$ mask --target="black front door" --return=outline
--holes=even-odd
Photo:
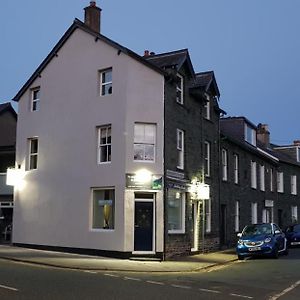
[[[153,202],[149,202],[135,201],[135,219],[134,242],[134,251],[153,251]]]

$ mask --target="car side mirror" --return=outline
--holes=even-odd
[[[279,230],[275,230],[275,232],[273,233],[277,234],[281,234],[281,231]]]
[[[242,235],[242,233],[237,233],[237,237],[239,237],[239,239]]]

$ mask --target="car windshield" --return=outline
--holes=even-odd
[[[271,224],[256,224],[254,225],[250,225],[246,226],[244,230],[242,235],[245,236],[251,235],[251,236],[255,235],[270,234],[272,233],[272,228]]]
[[[298,225],[294,225],[292,229],[293,232],[300,232],[300,224],[296,224]]]

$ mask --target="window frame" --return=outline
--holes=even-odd
[[[111,67],[99,71],[99,86],[100,84],[99,88],[100,96],[102,97],[110,95],[112,95],[113,91],[113,72],[112,67]],[[108,73],[111,73],[111,81],[107,81],[103,82],[103,75]],[[109,85],[111,86],[111,92],[108,91],[106,94],[105,90],[106,92],[106,86],[110,86]]]
[[[180,216],[181,228],[179,229],[169,229],[169,213],[168,216],[168,225],[167,223],[168,229],[168,234],[185,234],[186,229],[185,222],[186,201],[186,194],[184,191],[180,191],[175,189],[170,189],[169,191],[175,192],[175,198],[178,192],[180,195],[181,210],[180,211],[181,215]],[[167,199],[168,203],[167,202],[168,209],[168,213],[169,211],[169,194]]]
[[[295,174],[291,175],[291,194],[293,195],[297,195],[297,175],[293,175]]]
[[[277,192],[280,193],[284,193],[284,175],[282,171],[278,171],[277,174]]]
[[[38,169],[38,164],[39,146],[39,141],[38,137],[33,137],[28,139],[28,149],[29,147],[28,156],[28,163],[27,170],[34,170]],[[38,143],[36,145],[37,150],[36,152],[32,152],[33,146],[33,142],[34,142]],[[34,167],[31,166],[33,165]]]
[[[264,165],[260,165],[259,169],[260,177],[260,190],[264,192],[265,190],[265,167]]]
[[[274,169],[272,168],[270,168],[270,192],[274,192]]]
[[[211,105],[210,105],[211,103],[209,95],[206,94],[205,96],[206,100],[205,98],[204,109],[204,118],[207,120],[211,120],[211,113],[210,111]]]
[[[40,86],[36,87],[35,87],[30,90],[31,96],[30,95],[31,99],[31,110],[32,112],[39,111],[40,109],[40,90],[41,92]],[[37,92],[38,96],[36,99],[35,96]]]
[[[235,222],[234,224],[235,228],[235,232],[240,232],[240,205],[239,201],[235,201]]]
[[[228,150],[224,148],[222,148],[221,153],[222,172],[222,181],[228,181]]]
[[[112,141],[112,128],[111,124],[107,124],[107,125],[98,126],[97,129],[97,161],[98,165],[103,164],[107,164],[111,163],[111,159]],[[106,143],[101,144],[101,132],[104,128],[106,132]],[[103,161],[101,161],[102,153],[102,149],[105,147],[107,149],[106,152],[107,160]],[[108,133],[110,129],[110,144],[108,141],[109,137]]]
[[[211,164],[211,143],[209,141],[205,141],[204,144],[204,161],[205,165],[204,166],[204,173],[206,177],[210,177],[211,173],[210,174]]]
[[[90,227],[90,231],[95,232],[111,232],[115,230],[116,226],[116,217],[115,213],[116,207],[116,200],[115,202],[116,196],[116,191],[115,187],[98,187],[96,188],[91,188],[91,212]],[[107,200],[111,200],[113,201],[112,206],[113,207],[112,212],[113,224],[113,228],[102,228],[94,227],[94,213],[95,215],[94,208],[94,202],[95,198],[94,197],[94,193],[97,191],[113,191],[113,193],[114,199],[100,199],[104,201]]]
[[[177,158],[177,168],[183,170],[184,168],[184,137],[185,139],[184,131],[180,129],[177,128],[176,133],[176,144],[178,157]],[[181,135],[181,139],[180,137]]]
[[[176,76],[177,79],[176,84],[176,102],[182,105],[184,104],[184,78],[181,74],[177,73]],[[178,97],[178,92],[180,93],[180,97]],[[179,85],[178,84],[179,81]],[[179,80],[178,79],[179,77]]]
[[[297,223],[298,221],[298,206],[296,205],[292,205],[291,208],[291,222],[293,223]]]
[[[239,183],[239,155],[235,153],[233,155],[234,160],[233,158],[234,166],[234,183],[237,184]]]
[[[253,224],[257,224],[258,222],[258,211],[257,202],[251,202],[251,223]]]
[[[257,165],[256,161],[251,160],[251,188],[256,189],[257,189]]]
[[[245,141],[254,146],[256,146],[256,130],[248,124],[246,122],[244,128],[244,133]]]
[[[154,163],[155,163],[156,159],[157,131],[157,124],[155,123],[149,123],[135,122],[134,125],[133,144],[133,161],[135,162]],[[147,137],[146,136],[146,129],[147,125],[149,128],[150,126],[154,128],[154,135],[153,142],[151,143],[146,141]],[[137,137],[136,134],[137,126],[143,126],[144,130],[143,129],[144,132],[143,141],[136,141]],[[135,149],[137,145],[142,146],[143,146],[143,159],[135,159]],[[145,152],[146,154],[146,147],[152,146],[153,150],[153,159],[145,159],[146,157]]]

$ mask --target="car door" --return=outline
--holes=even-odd
[[[273,224],[274,234],[276,240],[279,247],[279,251],[283,250],[285,247],[285,236],[281,229],[275,224]]]

